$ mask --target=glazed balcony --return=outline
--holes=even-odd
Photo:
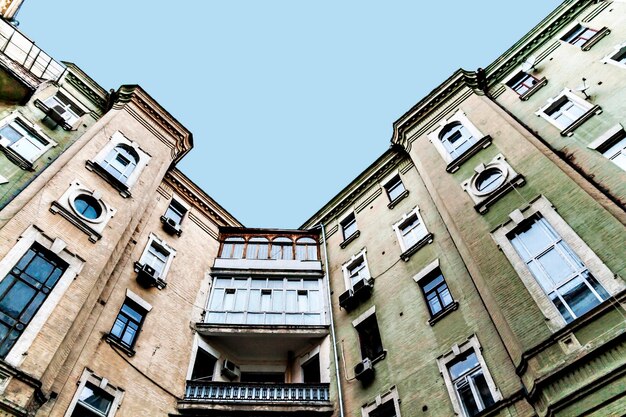
[[[308,416],[322,416],[331,415],[333,411],[333,406],[330,400],[329,384],[283,383],[217,382],[187,381],[185,396],[178,404],[179,411],[193,413],[202,410],[211,410],[219,414],[257,413],[262,412],[270,415],[275,412],[281,415]]]

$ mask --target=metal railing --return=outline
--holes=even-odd
[[[29,39],[4,20],[0,19],[0,51],[9,58],[20,65],[34,76],[40,79],[57,81],[61,76],[65,68],[63,65],[56,61],[38,47]]]
[[[329,384],[278,383],[210,382],[187,381],[185,396],[185,400],[216,402],[243,402],[266,403],[280,402],[309,403],[324,403],[329,401]]]

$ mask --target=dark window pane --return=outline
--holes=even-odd
[[[15,319],[19,318],[22,312],[30,302],[36,293],[36,290],[20,281],[17,281],[2,300],[0,300],[0,311],[1,311]]]
[[[468,416],[468,417],[472,417],[478,414],[480,410],[479,409],[472,392],[469,384],[465,383],[463,386],[457,387],[457,393],[458,391],[460,401]]]
[[[490,406],[494,404],[494,401],[486,381],[484,374],[481,371],[481,373],[474,375],[473,378],[476,388],[481,398],[484,408],[488,408]]]

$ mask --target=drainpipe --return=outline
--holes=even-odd
[[[328,308],[330,319],[330,327],[333,350],[334,357],[336,378],[338,393],[338,400],[340,417],[344,417],[343,399],[341,379],[340,375],[336,336],[335,332],[331,298],[330,283],[328,268],[329,270],[327,247],[326,240],[325,225],[320,222],[319,225],[321,228],[323,244],[325,269],[324,273],[326,281],[327,296],[328,302]]]

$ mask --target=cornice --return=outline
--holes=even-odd
[[[105,110],[107,93],[104,88],[103,88],[76,65],[70,62],[62,62],[66,67],[68,71],[66,73],[65,80],[79,91],[88,99],[102,110]]]
[[[172,145],[173,155],[172,167],[193,148],[193,138],[190,132],[138,85],[124,85],[120,87],[115,96],[114,109],[121,109],[131,104],[152,122],[163,131],[167,133],[172,140],[167,142]]]
[[[439,108],[441,104],[458,93],[465,88],[469,88],[479,95],[484,94],[479,87],[478,80],[476,72],[459,69],[450,77],[427,95],[396,121],[393,123],[393,135],[391,141],[394,144],[402,146],[404,149],[408,149],[408,139],[405,134],[410,129],[418,123],[424,118],[431,114]]]
[[[511,72],[510,71],[519,65],[540,47],[551,41],[556,34],[570,23],[587,8],[592,5],[600,3],[607,3],[607,0],[568,0],[563,3],[552,12],[522,38],[489,65],[485,69],[487,80],[487,85],[492,86],[498,83]]]
[[[180,171],[177,169],[170,169],[165,176],[165,180],[177,193],[186,197],[191,203],[215,222],[219,226],[229,226],[244,227],[234,216],[229,213]]]
[[[315,214],[302,224],[301,229],[308,229],[313,227],[321,222],[326,223],[331,219],[337,216],[347,207],[351,205],[367,190],[384,178],[386,174],[399,165],[406,159],[406,154],[404,150],[393,147],[388,150],[364,171],[354,180]]]

